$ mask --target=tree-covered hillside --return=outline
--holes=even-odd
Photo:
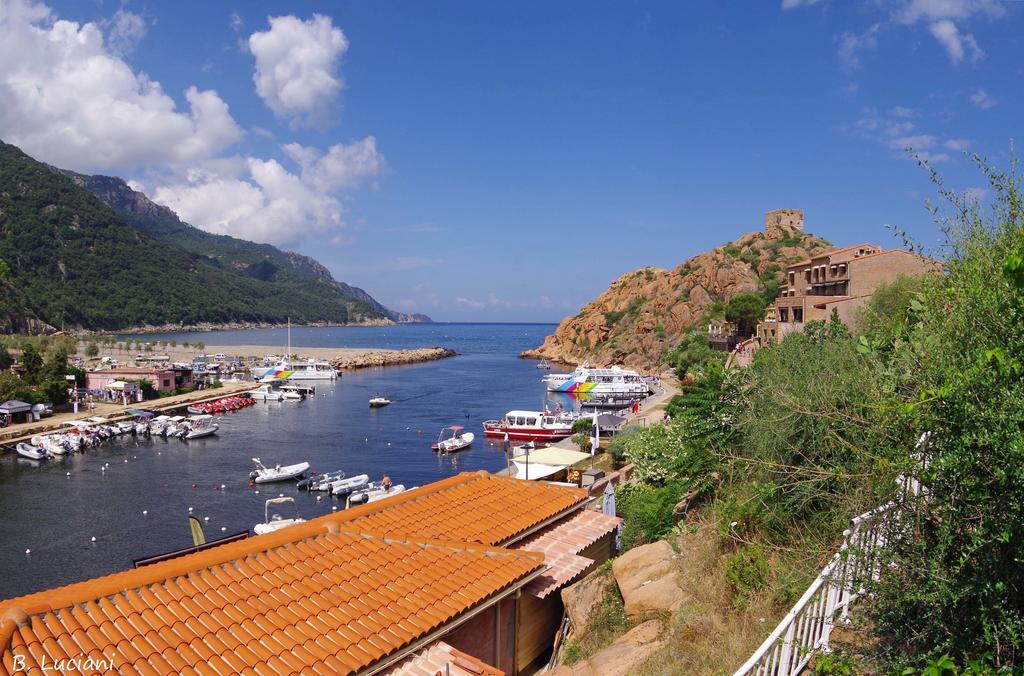
[[[109,206],[128,223],[145,234],[165,243],[208,258],[215,264],[266,281],[288,281],[302,285],[317,294],[327,293],[366,303],[371,309],[396,321],[431,321],[424,315],[408,315],[391,310],[380,303],[364,290],[334,279],[329,270],[312,257],[279,249],[271,245],[256,243],[229,236],[209,233],[182,221],[171,209],[153,202],[144,194],[131,188],[123,179],[100,175],[85,175],[57,169],[62,173],[92,193]]]
[[[252,275],[241,269],[223,266],[208,257],[174,247],[143,234],[125,222],[111,208],[67,177],[28,157],[16,147],[0,142],[0,258],[10,267],[0,308],[9,326],[25,323],[10,318],[33,318],[60,328],[110,329],[170,323],[194,324],[205,322],[284,322],[289,316],[293,322],[357,322],[384,318],[366,302],[344,296],[328,281],[270,274]]]

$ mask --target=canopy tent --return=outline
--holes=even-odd
[[[609,413],[605,413],[596,416],[596,422],[602,430],[613,429],[617,428],[627,421],[625,417]]]
[[[17,400],[9,400],[0,405],[0,413],[8,414],[25,413],[31,412],[32,408],[30,404]]]
[[[127,383],[121,380],[116,380],[108,383],[105,385],[105,389],[122,390],[126,387]]]
[[[563,468],[592,458],[590,454],[552,446],[544,448],[531,450],[528,455],[522,453],[514,455],[512,459],[518,462],[524,462],[529,461],[532,470],[534,463],[556,466]]]

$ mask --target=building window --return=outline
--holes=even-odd
[[[803,322],[803,308],[793,308],[793,316],[794,322],[801,323]]]
[[[779,317],[781,322],[789,322],[788,315],[788,308],[779,308]]]

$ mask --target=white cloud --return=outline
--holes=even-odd
[[[944,19],[954,19],[963,20],[979,14],[995,17],[1002,16],[1006,10],[998,0],[909,0],[895,16],[898,21],[908,24],[923,20],[933,22]]]
[[[861,66],[860,55],[863,51],[876,49],[878,45],[878,35],[882,27],[881,23],[876,23],[861,33],[845,32],[838,37],[838,55],[842,62],[849,67],[854,68]]]
[[[819,0],[782,0],[782,10],[789,10],[814,5],[821,1]]]
[[[914,157],[933,163],[951,160],[949,153],[936,151],[940,144],[940,140],[936,135],[922,132],[911,119],[918,117],[918,111],[901,106],[896,106],[888,111],[883,113],[871,108],[865,109],[855,125],[856,130],[866,138],[879,143],[893,152],[895,157],[904,158],[912,158],[907,153],[908,149],[914,152]],[[961,139],[945,139],[941,144],[945,149],[953,150],[968,146],[968,141]]]
[[[282,151],[303,169],[299,174],[292,173],[274,159],[244,158],[225,158],[205,163],[202,168],[165,182],[156,189],[153,199],[175,211],[183,220],[210,232],[281,245],[290,245],[314,233],[335,233],[343,227],[343,206],[338,193],[378,174],[384,166],[384,159],[377,150],[374,137],[369,137],[351,144],[335,144],[323,156],[314,149],[295,144],[282,145]],[[395,265],[414,266],[419,259],[396,259]]]
[[[230,14],[229,19],[229,25],[232,30],[236,32],[240,32],[245,24],[240,16],[237,11]]]
[[[928,29],[945,49],[953,63],[959,63],[968,55],[971,61],[978,61],[986,55],[980,48],[972,34],[961,33],[955,23],[948,19],[933,22]]]
[[[192,86],[184,93],[190,111],[178,111],[175,101],[144,73],[137,73],[105,43],[101,27],[94,23],[81,24],[57,19],[46,6],[23,0],[0,1],[0,127],[0,137],[23,148],[29,154],[55,165],[81,171],[193,162],[210,157],[237,141],[243,134],[216,91],[201,91]]]
[[[377,151],[375,138],[371,136],[350,144],[338,144],[331,146],[326,154],[321,155],[316,149],[295,143],[285,144],[282,149],[301,169],[303,179],[321,191],[334,191],[340,189],[353,187],[366,179],[380,174],[384,168],[383,156]]]
[[[985,89],[979,88],[972,93],[970,97],[971,102],[979,108],[983,110],[987,110],[995,106],[998,102],[988,94]]]
[[[278,117],[290,119],[295,123],[317,125],[326,121],[327,113],[343,87],[343,81],[338,71],[341,55],[348,49],[348,41],[341,30],[333,26],[330,18],[315,13],[310,21],[303,21],[293,16],[269,17],[270,29],[264,32],[256,32],[249,37],[248,46],[255,59],[254,81],[257,93],[265,103]]]
[[[145,36],[148,28],[145,20],[140,16],[122,8],[115,13],[109,24],[107,43],[113,54],[124,55],[130,54]]]
[[[963,151],[969,149],[971,144],[968,139],[948,139],[943,144],[945,148],[956,151]]]
[[[965,189],[963,194],[966,201],[973,203],[979,203],[986,200],[989,192],[987,188],[983,187],[970,187]]]

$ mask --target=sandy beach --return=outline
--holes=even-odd
[[[205,345],[202,350],[191,346],[185,348],[180,344],[174,346],[166,345],[155,347],[153,352],[146,352],[136,349],[130,351],[100,346],[99,357],[108,356],[123,363],[132,362],[137,354],[156,355],[167,355],[172,362],[183,362],[190,363],[194,357],[200,354],[214,355],[220,353],[233,356],[252,357],[281,356],[286,349],[282,346],[228,345]],[[309,358],[327,360],[342,358],[352,358],[372,353],[394,352],[394,350],[379,348],[311,347],[302,347],[292,346],[293,353],[300,359]],[[85,342],[79,345],[78,355],[84,358]]]

